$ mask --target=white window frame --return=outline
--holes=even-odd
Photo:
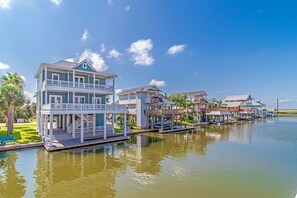
[[[95,101],[93,96],[92,98],[93,104],[102,104],[102,97],[95,97]],[[98,99],[100,100],[100,103],[96,103],[97,98]]]
[[[85,83],[85,77],[83,76],[75,76],[75,80],[77,77],[78,81],[78,82],[75,83],[81,83],[79,79],[81,79],[82,77],[83,81],[82,83]]]
[[[63,96],[61,95],[49,95],[49,103],[52,104],[56,104],[57,103],[56,100],[57,102],[56,98],[60,98],[61,100],[60,99],[61,103],[60,101],[61,104],[63,100]],[[55,103],[52,103],[51,101],[51,97],[54,97],[55,99]]]
[[[58,76],[58,80],[57,81],[61,80],[60,79],[59,77],[61,76],[57,73],[52,73],[52,81],[54,81],[54,76]]]
[[[86,103],[86,99],[85,96],[75,96],[74,101],[75,99],[74,103],[76,101],[76,98],[78,98],[78,101],[79,103],[75,103],[76,104],[85,104]],[[84,98],[84,103],[80,103],[80,102],[81,97],[82,98]]]
[[[100,79],[95,79],[95,84],[97,85],[100,85]],[[96,83],[97,81],[99,83],[97,84]]]
[[[87,69],[87,64],[86,63],[82,63],[82,67],[83,69]]]

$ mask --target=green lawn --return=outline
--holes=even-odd
[[[40,137],[36,131],[35,129],[36,125],[37,124],[30,124],[24,123],[26,124],[18,124],[14,125],[14,129],[12,133],[12,136],[14,136],[16,140],[17,143],[23,144],[35,142],[39,142],[41,141]],[[7,128],[3,126],[1,126],[0,129],[0,137],[4,137],[7,136]]]

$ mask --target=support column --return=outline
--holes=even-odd
[[[127,120],[127,116],[125,112],[124,117],[124,135],[126,138],[127,134],[127,126],[126,124]]]
[[[84,114],[81,114],[81,132],[80,130],[81,134],[81,143],[85,142],[84,141],[84,125],[83,127]]]
[[[70,122],[69,121],[69,114],[67,114],[66,117],[66,131],[68,127]]]
[[[93,136],[95,136],[96,132],[96,114],[93,114]]]
[[[65,122],[66,124],[65,119],[65,115],[63,113],[62,118],[62,129],[65,130]]]
[[[76,129],[75,122],[75,114],[72,114],[72,137],[75,138],[75,127]]]
[[[164,129],[164,117],[165,116],[161,115],[161,131],[165,130]]]
[[[39,133],[42,137],[44,133],[44,118],[43,120],[44,116],[45,115],[41,115],[40,120],[40,128]]]
[[[48,104],[48,93],[46,89],[45,92],[45,104]]]
[[[53,114],[50,114],[50,141],[49,146],[52,147],[53,145]]]
[[[48,117],[49,116],[45,115],[45,127],[44,125],[45,129],[44,131],[45,135],[45,138],[48,138]]]
[[[114,126],[114,118],[115,114],[112,114],[112,133],[114,134],[115,133]]]
[[[106,113],[104,113],[104,120],[103,118],[104,126],[104,139],[107,139],[107,130],[106,126],[107,128],[106,121]]]

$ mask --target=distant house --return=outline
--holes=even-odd
[[[172,122],[173,117],[177,115],[182,115],[183,111],[172,109],[173,103],[169,101],[164,92],[158,87],[153,85],[138,87],[137,88],[129,89],[123,91],[118,94],[119,98],[117,103],[122,105],[126,105],[128,110],[128,114],[134,116],[136,122],[136,126],[140,128],[155,128],[157,127],[162,129],[166,127],[173,128],[173,120]]]
[[[239,95],[227,96],[223,102],[223,106],[224,105],[230,109],[228,110],[232,112],[234,117],[242,119],[249,118],[262,117],[266,117],[266,113],[265,106],[261,101],[252,99],[251,95],[247,94],[245,95]]]
[[[111,124],[107,125],[107,115],[123,114],[126,118],[126,109],[124,105],[106,104],[107,97],[115,95],[114,83],[117,75],[109,73],[98,72],[88,61],[84,60],[77,63],[62,60],[53,64],[47,63],[42,63],[39,68],[35,76],[37,80],[37,129],[42,136],[45,143],[51,147],[53,144],[54,133],[59,132],[65,136],[76,138],[78,132],[82,144],[86,135],[102,135],[104,139],[107,139],[109,134],[114,132],[114,118]]]
[[[185,92],[172,94],[173,95],[182,94],[180,95],[185,95],[187,99],[193,100],[191,101],[194,102],[195,105],[194,106],[195,110],[199,112],[201,108],[206,108],[207,102],[207,98],[206,100],[207,94],[205,91],[193,91],[189,92]]]

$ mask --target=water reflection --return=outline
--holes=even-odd
[[[8,154],[4,153],[0,153],[0,193],[1,197],[10,197],[17,198],[22,197],[24,196],[26,191],[25,182],[26,182],[23,176],[20,175],[16,168],[16,162],[18,158],[18,154],[15,152],[11,152]]]
[[[115,185],[118,174],[124,174],[129,168],[134,172],[129,178],[144,186],[153,183],[153,178],[159,174],[162,170],[161,161],[165,158],[184,159],[191,153],[204,157],[207,153],[207,145],[212,144],[217,140],[222,141],[230,139],[230,134],[236,133],[236,127],[224,126],[221,127],[214,127],[197,131],[191,131],[180,133],[161,135],[154,133],[150,133],[131,137],[130,141],[121,143],[100,146],[96,146],[53,153],[48,153],[43,150],[37,151],[37,166],[35,171],[35,175],[37,186],[35,193],[35,197],[55,197],[59,196],[66,197],[80,196],[97,197],[114,197],[116,193]],[[187,171],[181,167],[176,167],[174,174],[182,180]],[[242,136],[231,136],[233,139],[238,137]]]
[[[254,138],[252,132],[263,129],[261,127],[268,127],[269,123],[261,125],[262,122],[254,123],[240,123],[237,125],[227,126],[213,126],[199,129],[195,131],[189,131],[181,133],[166,134],[150,133],[132,136],[129,141],[113,144],[96,146],[58,152],[48,153],[42,149],[32,151],[36,153],[36,167],[34,173],[34,180],[26,179],[31,181],[26,181],[15,166],[18,159],[19,152],[9,152],[5,154],[0,154],[0,197],[21,197],[26,195],[26,182],[35,182],[34,191],[35,197],[114,197],[118,195],[117,190],[122,189],[120,185],[125,186],[125,181],[120,183],[119,178],[125,178],[127,181],[137,183],[133,187],[139,189],[146,189],[146,187],[157,182],[159,177],[167,170],[169,175],[181,183],[189,184],[189,180],[193,180],[192,176],[194,172],[192,164],[186,160],[194,157],[202,160],[200,164],[193,164],[201,169],[204,167],[214,167],[213,161],[208,161],[208,163],[202,164],[208,155],[208,148],[216,142],[228,142],[241,143],[231,145],[251,144]],[[234,159],[227,167],[231,164],[241,166],[243,166]],[[175,164],[165,164],[170,162]],[[245,166],[249,163],[243,163]],[[200,177],[204,175],[201,172]],[[231,156],[229,160],[233,160]],[[22,160],[26,159],[22,156]]]

